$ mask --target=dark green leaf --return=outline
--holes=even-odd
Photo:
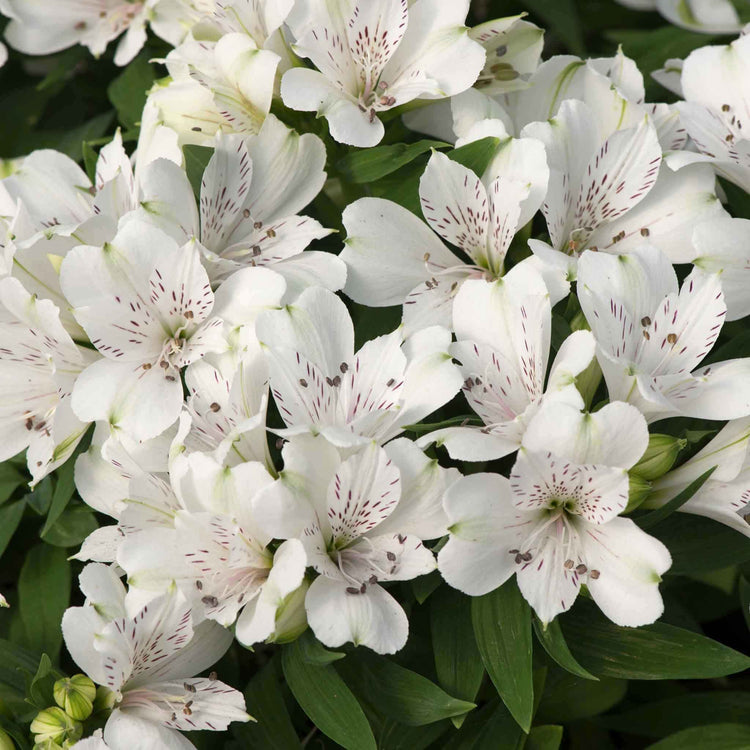
[[[659,525],[649,532],[663,542],[668,548],[672,556],[672,565],[669,574],[696,573],[719,569],[750,560],[750,539],[737,531],[711,519],[678,512],[671,517],[669,523]]]
[[[51,476],[47,476],[29,493],[25,495],[24,499],[29,506],[39,515],[46,515],[50,507],[53,494],[53,481]]]
[[[444,746],[444,750],[521,750],[524,745],[526,736],[503,703],[490,703],[474,716],[470,716],[457,735]]]
[[[562,742],[563,736],[563,727],[558,725],[542,725],[533,727],[524,746],[524,750],[558,750]]]
[[[747,750],[750,746],[750,725],[746,723],[739,724],[715,724],[707,726],[699,726],[684,730],[653,744],[648,746],[648,750]]]
[[[699,634],[659,622],[638,628],[619,627],[607,619],[591,602],[580,600],[574,609],[561,617],[562,630],[574,656],[584,667],[596,675],[640,680],[665,679],[690,679],[719,677],[735,673],[750,667],[750,658],[718,642]]]
[[[21,646],[4,639],[0,639],[0,681],[20,692],[25,694],[25,686],[24,673],[35,674],[40,658]]]
[[[244,692],[247,705],[256,721],[242,724],[233,723],[234,734],[242,741],[242,746],[248,750],[292,750],[301,746],[291,721],[281,690],[281,677],[278,658],[275,658],[253,677]]]
[[[443,734],[450,729],[451,725],[449,721],[445,720],[437,722],[424,726],[407,726],[389,719],[385,721],[379,735],[378,750],[422,750],[429,746]]]
[[[346,654],[342,652],[331,651],[325,648],[314,636],[310,630],[306,630],[297,641],[302,657],[306,663],[318,666],[323,666],[333,662],[344,658]]]
[[[698,492],[698,491],[716,469],[718,466],[713,466],[693,481],[682,491],[660,508],[634,519],[640,528],[646,530],[651,528],[662,521],[676,511]]]
[[[386,717],[410,726],[419,726],[464,714],[474,708],[476,704],[452,697],[424,676],[403,667],[384,657],[359,652],[340,664],[339,669],[346,680],[361,697],[365,697],[375,710]]]
[[[293,695],[303,710],[320,731],[348,750],[376,750],[376,742],[368,722],[357,700],[332,666],[315,666],[306,662],[298,642],[294,642],[282,648],[282,665],[285,678]]]
[[[442,583],[442,578],[437,570],[429,574],[421,576],[413,580],[411,584],[414,595],[418,603],[422,604],[439,588]]]
[[[29,676],[27,691],[27,701],[40,710],[54,704],[53,687],[56,680],[63,676],[62,674],[52,668],[52,664],[50,659],[46,654],[42,654],[36,673],[32,676]]]
[[[25,629],[26,639],[31,649],[49,654],[53,662],[57,661],[62,641],[60,622],[64,611],[68,606],[70,597],[71,575],[70,565],[65,550],[43,544],[33,548],[28,552],[20,574],[18,589],[19,597],[19,613]]]
[[[372,196],[385,198],[399,204],[419,217],[423,218],[419,195],[419,183],[426,166],[428,160],[426,155],[422,155],[395,172],[369,184],[368,189]]]
[[[465,166],[477,175],[481,177],[495,155],[500,142],[500,138],[489,136],[462,146],[447,153],[450,159]]]
[[[595,716],[608,710],[622,700],[627,690],[628,681],[605,678],[598,682],[581,679],[561,670],[556,670],[549,673],[544,692],[536,716],[536,721],[546,723],[565,723]]]
[[[120,123],[127,128],[131,128],[140,122],[146,99],[147,92],[152,86],[156,76],[155,69],[147,60],[148,55],[144,52],[134,59],[118,77],[114,79],[107,89],[107,93],[110,101],[117,111]]]
[[[21,750],[26,750],[31,747],[28,737],[29,737],[28,727],[22,727],[1,714],[0,715],[0,727],[16,742],[17,746]]]
[[[114,114],[112,111],[103,113],[92,118],[78,127],[59,133],[44,134],[45,142],[39,144],[39,147],[53,147],[76,161],[82,161],[82,144],[101,137],[107,132],[112,122]]]
[[[25,509],[25,502],[21,500],[0,508],[0,557],[4,553],[15,532],[19,525]]]
[[[205,169],[213,154],[213,149],[206,147],[194,145],[187,145],[183,147],[183,152],[186,172],[196,198],[199,199],[200,195],[201,182]]]
[[[750,630],[750,583],[744,576],[740,576],[738,585],[741,607],[744,619],[748,629]]]
[[[51,528],[44,538],[45,543],[58,547],[68,548],[79,546],[89,534],[98,528],[98,524],[92,510],[87,506],[79,503],[66,509]]]
[[[571,53],[581,56],[585,54],[581,23],[574,0],[557,0],[553,2],[546,0],[524,0],[523,5],[537,16],[549,29],[551,33],[557,36],[568,48]]]
[[[52,528],[67,506],[75,491],[74,472],[75,461],[72,460],[65,463],[56,473],[56,483],[50,506],[45,523],[40,535],[44,538],[51,528]]]
[[[353,151],[341,160],[338,165],[346,179],[356,184],[368,183],[386,176],[412,161],[420,155],[432,149],[450,147],[448,143],[432,140],[422,140],[411,144],[400,143]]]
[[[662,737],[697,725],[726,722],[732,723],[745,721],[750,714],[750,693],[744,692],[712,691],[714,692],[694,692],[650,702],[615,715],[609,715],[602,720],[607,727],[620,731],[652,737]]]
[[[472,599],[472,618],[476,640],[485,667],[501,698],[519,725],[527,732],[532,724],[533,705],[531,612],[513,578],[499,588],[483,596]]]
[[[561,630],[559,620],[554,620],[545,626],[535,617],[533,621],[534,632],[547,653],[557,664],[572,674],[585,679],[598,681],[598,678],[587,671],[575,660],[570,651]]]
[[[6,502],[13,494],[20,485],[24,483],[25,477],[9,461],[0,464],[0,504]]]
[[[96,168],[98,157],[98,153],[88,141],[84,141],[82,144],[82,154],[85,171],[92,184],[95,182]]]
[[[430,602],[431,630],[434,658],[439,683],[449,694],[468,701],[474,701],[476,697],[484,675],[484,670],[479,652],[474,638],[469,598],[446,585],[435,593]],[[460,727],[461,716],[454,719]]]

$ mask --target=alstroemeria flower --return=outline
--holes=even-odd
[[[384,127],[377,114],[418,98],[435,99],[449,97],[471,87],[485,63],[485,52],[481,45],[471,39],[464,24],[469,8],[469,0],[368,0],[362,3],[351,0],[300,0],[287,21],[297,41],[293,48],[298,55],[309,58],[318,69],[293,68],[282,79],[281,92],[285,105],[293,109],[316,112],[328,120],[331,134],[336,141],[362,147],[376,145],[383,137]]]
[[[302,252],[311,241],[327,236],[331,232],[313,218],[297,215],[320,191],[325,180],[325,149],[321,140],[313,134],[299,135],[270,115],[257,137],[219,136],[215,142],[215,151],[203,174],[198,211],[185,171],[168,161],[157,160],[149,164],[142,173],[143,196],[137,218],[157,226],[181,244],[193,237],[200,239],[200,247],[212,283],[222,281],[238,269],[248,266],[269,266],[286,278],[290,299],[308,285],[322,285],[335,290],[343,286],[346,271],[342,261],[329,253],[317,251]]]
[[[301,294],[296,302],[280,310],[263,313],[256,322],[256,333],[268,357],[271,389],[281,416],[288,428],[275,431],[285,437],[305,433],[322,434],[337,445],[352,446],[374,441],[384,443],[449,401],[460,390],[461,378],[447,351],[450,343],[450,332],[438,327],[426,328],[404,342],[400,330],[369,341],[355,353],[353,324],[345,305],[336,295],[322,288],[310,288]]]
[[[742,26],[735,7],[730,0],[615,0],[622,5],[638,10],[655,10],[672,23],[688,30],[707,34],[738,33]]]
[[[597,355],[611,398],[634,403],[650,421],[678,415],[721,420],[740,418],[750,414],[750,359],[735,359],[696,369],[718,339],[726,311],[719,275],[693,270],[680,289],[671,263],[655,248],[645,246],[627,255],[616,256],[586,251],[579,261],[578,294],[582,308],[597,342]]]
[[[679,507],[679,511],[705,516],[724,524],[750,537],[750,453],[750,418],[731,420],[704,448],[678,468],[666,474],[655,482],[651,492],[642,507],[661,507],[709,469],[716,467],[708,479],[690,499]]]
[[[718,174],[743,188],[747,192],[750,188],[750,141],[745,134],[750,118],[750,93],[748,89],[750,77],[750,36],[742,35],[728,46],[706,46],[693,51],[685,60],[682,67],[681,84],[685,101],[677,104],[683,124],[701,154],[686,153],[674,155],[671,162],[676,166],[698,160],[710,162]]]
[[[404,305],[404,323],[408,334],[430,325],[451,326],[453,300],[462,283],[469,278],[499,278],[503,273],[505,256],[516,231],[531,219],[543,201],[549,174],[542,146],[538,141],[506,137],[500,141],[497,152],[482,178],[440,152],[434,152],[420,181],[420,196],[423,214],[429,225],[441,238],[463,250],[471,260],[470,264],[456,255],[412,213],[395,203],[380,198],[363,198],[348,206],[342,216],[348,235],[341,256],[349,268],[344,292],[358,303],[373,306]]]
[[[195,747],[177,731],[209,730],[224,731],[232,721],[249,721],[242,693],[213,678],[197,678],[192,676],[210,667],[225,653],[232,640],[231,633],[210,620],[193,627],[190,608],[183,596],[173,589],[133,614],[126,611],[124,587],[112,569],[96,563],[86,566],[80,578],[80,586],[87,599],[85,606],[68,609],[63,616],[62,629],[66,646],[72,657],[94,682],[115,692],[115,707],[104,728],[104,740],[112,750],[129,750],[137,745],[183,750]]]
[[[657,582],[672,563],[669,553],[662,543],[640,530],[632,520],[618,517],[627,505],[629,487],[628,468],[635,464],[648,446],[647,423],[634,407],[615,402],[592,414],[584,414],[569,405],[558,403],[544,406],[530,424],[509,479],[497,474],[477,474],[462,478],[446,491],[444,505],[450,521],[450,539],[438,556],[438,567],[449,584],[475,597],[496,589],[515,573],[520,590],[545,624],[571,607],[583,583],[606,616],[619,625],[636,626],[656,621],[664,609]]]
[[[0,389],[3,404],[0,410],[0,460],[7,460],[28,447],[27,463],[34,482],[38,482],[52,470],[66,461],[89,426],[78,419],[71,409],[71,394],[77,377],[96,356],[89,350],[76,345],[60,323],[59,311],[50,300],[40,300],[26,291],[17,279],[8,278],[0,281]]]
[[[150,528],[135,536],[126,529],[126,539],[118,547],[117,562],[127,573],[132,596],[135,589],[140,589],[137,598],[153,596],[168,588],[173,580],[192,603],[193,610],[225,626],[236,624],[236,637],[246,646],[265,640],[273,634],[276,614],[286,598],[302,585],[306,564],[305,551],[297,539],[288,540],[274,552],[268,548],[272,538],[259,525],[252,512],[253,501],[272,485],[273,479],[262,463],[246,462],[227,468],[208,454],[194,453],[172,464],[171,481],[181,507],[172,515],[172,528]]]
[[[590,331],[579,331],[568,337],[561,347],[550,371],[545,391],[545,381],[550,347],[551,313],[549,294],[541,276],[528,264],[520,264],[498,281],[470,280],[464,283],[453,302],[453,318],[457,341],[451,348],[451,353],[459,362],[464,381],[463,391],[469,404],[485,423],[484,428],[465,426],[445,428],[429,434],[417,441],[420,447],[434,441],[445,446],[452,458],[471,461],[493,460],[514,451],[520,446],[526,425],[542,404],[552,400],[561,400],[583,409],[583,400],[575,385],[575,377],[589,365],[594,356],[595,343]]]
[[[85,421],[107,420],[114,430],[122,429],[138,440],[156,436],[176,420],[182,407],[183,397],[180,372],[183,367],[224,346],[221,318],[209,318],[215,301],[207,274],[200,263],[199,250],[191,244],[182,247],[162,232],[147,224],[131,221],[123,225],[114,240],[103,247],[81,246],[70,251],[62,263],[60,281],[64,294],[74,309],[75,316],[103,357],[87,368],[77,381],[73,396],[73,410]]]
[[[435,570],[435,557],[421,542],[445,534],[445,518],[441,506],[442,493],[457,477],[455,470],[446,471],[425,456],[409,440],[399,439],[382,448],[371,442],[346,459],[322,437],[294,437],[283,449],[285,468],[276,484],[253,504],[254,517],[276,537],[301,540],[307,552],[307,561],[321,574],[312,583],[305,599],[308,621],[318,640],[333,648],[348,642],[364,645],[380,653],[393,653],[404,646],[408,633],[408,621],[402,608],[379,582],[408,580]]]

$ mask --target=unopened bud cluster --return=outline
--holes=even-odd
[[[53,688],[53,696],[57,705],[40,711],[31,723],[30,730],[34,736],[35,748],[50,750],[72,747],[83,735],[83,722],[92,714],[97,693],[96,685],[85,675],[78,674],[55,681]],[[4,750],[1,743],[0,750]]]

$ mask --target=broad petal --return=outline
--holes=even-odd
[[[661,542],[640,530],[632,520],[624,518],[614,518],[604,525],[582,529],[580,536],[585,560],[588,567],[587,585],[594,600],[609,619],[621,626],[633,627],[652,623],[662,615],[664,607],[658,587],[662,574],[668,570],[672,561],[668,550]],[[600,574],[595,577],[591,574],[595,569]]]
[[[364,645],[381,654],[395,653],[405,645],[408,635],[408,620],[402,608],[390,594],[377,584],[368,586],[365,593],[352,594],[346,590],[350,587],[346,581],[319,576],[310,586],[305,601],[309,624],[318,639],[331,649],[352,641],[356,646]]]
[[[486,428],[472,427],[468,426],[450,427],[434,431],[420,438],[417,442],[419,446],[424,448],[433,443],[437,446],[444,446],[451,457],[457,460],[470,461],[488,461],[503,457],[517,450],[521,444],[523,429],[519,423],[515,421],[501,425],[501,430],[495,431],[498,426],[494,426],[492,431]]]
[[[410,291],[439,271],[461,265],[461,261],[447,249],[426,225],[406,209],[393,202],[377,198],[363,198],[347,206],[343,214],[343,222],[347,232],[344,249],[340,256],[349,268],[344,292],[358,303],[370,306],[384,306],[402,304]]]
[[[134,747],[138,747],[144,750],[194,750],[194,745],[186,738],[177,731],[135,715],[131,712],[116,709],[107,721],[104,730],[104,739],[109,750],[127,750]]]
[[[508,553],[511,548],[518,548],[519,542],[533,520],[518,513],[513,504],[509,481],[504,477],[493,474],[475,474],[460,479],[449,488],[444,497],[444,507],[449,520],[450,538],[438,555],[438,568],[449,585],[473,596],[483,595],[502,585],[515,571],[514,556]]]
[[[293,302],[308,288],[316,286],[325,288],[331,291],[339,291],[345,286],[347,274],[347,267],[341,259],[326,252],[318,251],[306,251],[274,264],[273,269],[285,279],[287,284],[287,290],[284,298],[284,302]]]

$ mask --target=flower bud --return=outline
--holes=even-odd
[[[34,745],[34,750],[64,750],[69,746],[67,742],[63,745],[60,744],[50,739],[46,739]]]
[[[631,512],[643,503],[649,495],[651,488],[651,482],[636,474],[629,474],[629,497],[627,506],[624,512]]]
[[[5,731],[0,728],[0,750],[15,750],[15,745],[13,741],[10,737]]]
[[[93,703],[96,697],[96,686],[90,678],[83,674],[77,674],[70,678],[64,678],[57,681],[52,688],[55,701],[71,718],[80,721],[87,719],[91,714],[93,709]]]
[[[35,744],[41,744],[49,740],[54,743],[61,743],[67,739],[79,739],[82,735],[82,725],[71,718],[61,708],[54,706],[39,712],[31,724],[30,731],[35,735]]]
[[[652,481],[664,475],[671,469],[679,454],[687,445],[687,440],[664,434],[650,434],[648,448],[636,465],[632,467],[631,472],[646,480]]]
[[[117,701],[117,694],[108,688],[101,686],[96,689],[96,697],[94,701],[94,711],[97,712],[113,709]]]
[[[289,643],[297,639],[307,628],[307,618],[304,604],[305,596],[310,584],[305,578],[301,585],[293,592],[285,597],[277,611],[274,633],[269,637],[268,642],[281,643]]]

